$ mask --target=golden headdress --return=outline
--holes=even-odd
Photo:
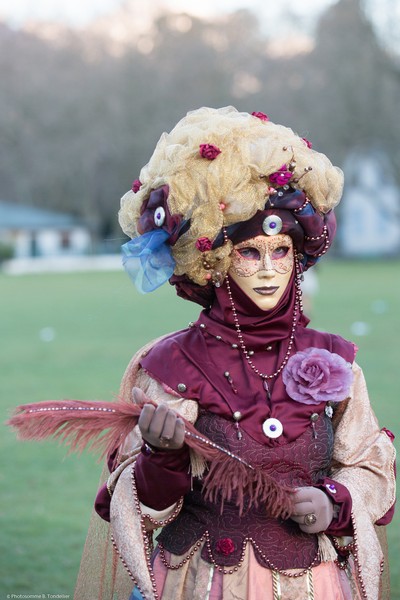
[[[325,155],[312,150],[311,144],[288,128],[271,122],[263,113],[247,114],[229,106],[221,109],[203,108],[188,113],[170,132],[162,135],[149,162],[140,172],[140,181],[136,181],[132,190],[122,197],[119,221],[124,232],[134,239],[160,227],[169,234],[168,241],[174,261],[173,271],[175,275],[185,275],[193,282],[202,286],[208,284],[211,269],[218,263],[218,268],[224,275],[229,268],[231,247],[230,242],[216,248],[212,246],[222,228],[248,220],[259,210],[263,210],[266,204],[277,192],[277,188],[301,190],[317,214],[323,216],[336,206],[340,200],[343,186],[343,173],[338,167],[334,167]],[[157,206],[152,206],[146,217],[146,208],[154,190],[164,190],[164,205],[160,204],[162,210],[157,213]],[[167,227],[165,214],[176,217],[170,220]]]

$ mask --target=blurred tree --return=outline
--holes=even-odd
[[[122,237],[117,225],[118,198],[128,189],[148,159],[161,132],[170,129],[186,111],[205,105],[218,106],[233,104],[240,110],[267,112],[274,121],[287,123],[300,134],[311,139],[315,147],[329,154],[337,164],[341,164],[350,148],[375,145],[385,148],[394,164],[396,173],[400,173],[400,125],[397,118],[400,95],[400,72],[397,64],[378,42],[359,0],[341,0],[320,19],[313,48],[304,44],[301,52],[294,52],[303,42],[299,32],[293,32],[291,39],[280,39],[280,52],[272,52],[270,41],[260,30],[256,17],[245,9],[211,22],[184,15],[165,14],[157,19],[146,35],[137,30],[134,13],[124,12],[122,21],[109,22],[109,30],[117,30],[122,23],[129,36],[119,43],[91,28],[81,31],[62,28],[36,31],[12,30],[0,23],[0,139],[0,197],[5,200],[38,205],[71,212],[87,219],[101,240]]]
[[[370,24],[365,17],[358,0],[342,0],[322,17],[317,33],[316,46],[310,58],[309,64],[314,74],[311,91],[314,97],[316,129],[321,143],[331,145],[336,160],[343,160],[348,149],[356,146],[385,145],[391,154],[400,139],[400,130],[397,114],[399,95],[399,72],[379,45]],[[327,121],[332,120],[331,126],[327,127]]]

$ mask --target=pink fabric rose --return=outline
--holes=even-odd
[[[392,443],[394,442],[395,438],[395,436],[393,432],[385,427],[384,427],[380,430],[384,432],[385,432],[387,436],[388,436]]]
[[[212,144],[200,144],[199,149],[200,147],[200,156],[209,160],[213,160],[222,152],[219,148]]]
[[[132,186],[132,191],[135,193],[137,193],[140,189],[142,185],[142,184],[139,179],[137,179],[133,181]]]
[[[282,186],[288,183],[291,179],[293,175],[293,173],[288,169],[286,164],[285,164],[281,166],[279,170],[269,175],[269,181],[274,184]]]
[[[269,117],[265,114],[262,112],[254,112],[250,113],[255,117],[258,118],[263,121],[269,121]]]
[[[328,401],[339,402],[348,397],[353,377],[353,373],[350,364],[337,354],[324,349],[312,347],[298,352],[290,358],[282,373],[282,378],[289,396],[295,401],[310,405]]]
[[[200,252],[204,252],[209,251],[212,249],[212,242],[209,238],[205,237],[201,237],[197,239],[196,243],[196,247]]]
[[[307,147],[311,149],[312,148],[312,144],[307,138],[303,137],[302,139],[307,146]]]
[[[216,548],[217,552],[224,555],[225,556],[227,556],[233,553],[235,549],[234,541],[230,538],[221,538],[216,544]]]

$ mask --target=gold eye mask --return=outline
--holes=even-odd
[[[242,242],[234,247],[232,257],[231,268],[237,276],[244,277],[249,277],[262,270],[273,270],[278,273],[285,274],[291,270],[293,265],[293,244],[290,236],[281,234],[272,238],[259,236]]]

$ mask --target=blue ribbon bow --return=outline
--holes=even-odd
[[[147,293],[153,291],[167,281],[172,275],[176,264],[171,252],[171,248],[166,242],[170,235],[165,229],[155,229],[129,241],[121,247],[123,255],[122,260],[124,268],[140,293]]]

